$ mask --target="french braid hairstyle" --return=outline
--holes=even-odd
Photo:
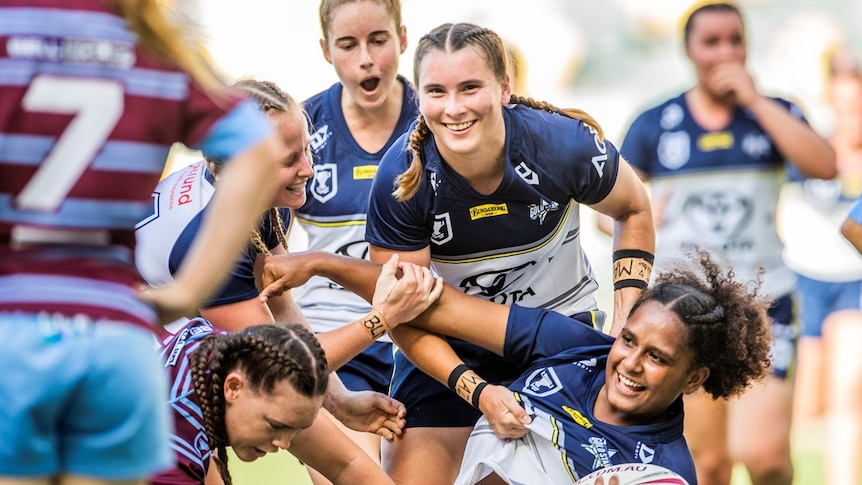
[[[770,366],[771,320],[766,313],[772,298],[760,294],[761,278],[748,284],[734,280],[734,272],[712,260],[709,252],[693,247],[688,252],[699,265],[700,269],[682,263],[658,275],[653,285],[644,291],[631,310],[632,315],[645,302],[656,301],[675,313],[687,330],[686,343],[694,353],[692,368],[705,367],[711,372],[703,385],[704,390],[717,399],[741,394],[753,382],[763,378]]]
[[[287,379],[297,392],[308,397],[323,396],[328,384],[328,367],[324,352],[315,336],[303,326],[295,324],[283,326],[267,324],[248,327],[240,332],[214,334],[205,339],[190,357],[194,389],[203,413],[206,433],[220,475],[226,485],[232,485],[232,480],[228,469],[226,449],[228,445],[225,421],[224,381],[230,372],[241,371],[255,391],[267,394],[271,393],[277,383]]]
[[[305,116],[304,110],[290,95],[283,91],[274,82],[245,78],[236,82],[234,86],[251,98],[256,101],[260,110],[270,117],[281,115],[295,110]],[[267,213],[281,245],[287,250],[288,246],[285,227],[278,208],[272,207]],[[269,249],[263,241],[260,231],[264,221],[260,221],[255,228],[251,229],[250,241],[255,249],[266,256],[271,254]],[[207,158],[208,169],[217,175],[222,165],[222,160]]]
[[[361,0],[321,0],[319,8],[319,18],[324,42],[328,44],[330,40],[329,35],[329,31],[332,20],[332,15],[335,9],[343,5],[360,1]],[[390,17],[394,22],[396,30],[402,26],[402,20],[400,0],[372,0],[385,7]]]
[[[437,27],[422,37],[418,42],[414,57],[414,84],[419,87],[419,67],[424,56],[431,50],[454,52],[470,45],[479,49],[499,83],[507,83],[507,65],[509,57],[501,37],[492,30],[470,23],[447,23]],[[412,155],[412,160],[408,169],[397,177],[395,182],[396,188],[392,194],[399,202],[407,201],[416,194],[422,179],[423,171],[421,154],[423,145],[430,132],[422,115],[420,114],[415,128],[410,134],[408,140],[408,150]],[[596,132],[600,140],[604,140],[604,133],[597,121],[584,111],[574,108],[561,109],[549,103],[537,101],[531,98],[512,94],[509,104],[521,104],[531,108],[557,114],[580,121]]]

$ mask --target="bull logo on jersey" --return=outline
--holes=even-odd
[[[442,245],[452,240],[453,236],[449,212],[435,215],[435,219],[433,223],[433,227],[431,235],[431,241],[438,245]]]
[[[331,135],[331,131],[329,130],[328,125],[324,125],[319,128],[311,135],[310,140],[310,144],[312,151],[316,153],[325,146],[328,139]]]
[[[541,397],[550,395],[559,392],[562,388],[560,381],[553,368],[542,368],[534,371],[527,378],[523,387],[522,392],[525,394]]]
[[[530,266],[536,265],[536,261],[530,261],[517,267],[482,273],[463,279],[459,285],[466,293],[485,297],[495,302],[507,304],[520,301],[527,296],[536,295],[532,288],[510,290],[514,285],[525,276]]]
[[[543,199],[539,204],[533,204],[529,205],[530,220],[539,220],[541,226],[542,225],[548,213],[559,210],[559,204],[554,201],[549,202]]]
[[[337,166],[333,163],[314,165],[314,173],[311,192],[313,197],[321,203],[325,203],[336,195],[338,190],[337,171]]]
[[[368,253],[369,251],[367,242],[363,240],[350,242],[336,249],[333,253],[343,256],[351,257],[359,259],[368,259]],[[344,287],[334,282],[329,281],[328,286],[331,289],[345,289]]]
[[[683,205],[683,214],[686,222],[693,233],[704,237],[710,242],[715,242],[726,246],[734,242],[730,240],[740,235],[749,224],[754,211],[754,202],[746,196],[729,192],[713,192],[701,194],[697,193],[690,195]]]
[[[581,447],[591,454],[594,458],[593,464],[592,468],[595,470],[600,468],[604,468],[612,465],[611,458],[619,451],[608,447],[607,439],[601,437],[590,437],[587,444],[581,444]]]
[[[658,144],[657,153],[660,164],[670,170],[674,170],[678,169],[687,163],[690,158],[690,147],[691,143],[689,134],[683,131],[676,132],[665,132],[660,135]]]

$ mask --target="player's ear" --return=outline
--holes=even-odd
[[[682,392],[684,394],[690,394],[698,390],[708,377],[710,373],[709,369],[705,367],[699,367],[691,372],[688,380],[684,386]]]
[[[231,372],[225,377],[223,389],[225,401],[232,404],[236,402],[240,397],[245,385],[245,376],[237,372]]]
[[[326,40],[324,38],[320,38],[322,39],[319,39],[319,44],[321,48],[322,53],[325,59],[328,63],[332,64],[331,55],[331,53],[328,47]]]

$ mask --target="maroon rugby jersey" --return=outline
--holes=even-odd
[[[43,311],[151,325],[155,318],[153,310],[137,298],[135,288],[139,281],[131,256],[135,223],[153,211],[152,189],[160,178],[169,148],[177,140],[189,146],[212,142],[212,128],[230,112],[238,112],[239,97],[216,104],[180,68],[142,52],[124,19],[112,13],[102,0],[0,0],[0,312],[19,311],[30,312]],[[224,150],[232,154],[251,147],[249,137]]]

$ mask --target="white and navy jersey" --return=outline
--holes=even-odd
[[[551,442],[560,449],[561,458],[573,478],[582,477],[598,469],[624,463],[648,463],[662,466],[677,472],[692,483],[696,483],[694,464],[683,434],[683,405],[681,396],[671,405],[669,420],[657,424],[633,426],[618,426],[604,423],[593,415],[596,399],[606,381],[607,358],[614,339],[576,320],[551,311],[513,305],[508,320],[504,359],[518,365],[533,365],[520,378],[508,386],[533,419],[530,429],[533,434]]]
[[[166,177],[159,183],[152,195],[155,209],[151,215],[140,221],[136,227],[137,247],[135,259],[139,272],[148,284],[156,286],[173,280],[173,276],[182,263],[200,228],[207,206],[215,191],[213,174],[208,170],[204,161],[193,164]],[[209,307],[239,302],[258,297],[259,293],[255,283],[254,262],[257,256],[257,250],[249,244],[239,256],[224,286],[200,307]],[[263,242],[271,249],[279,245],[276,229],[267,212],[262,219],[260,229]],[[289,221],[289,211],[281,210],[283,221]]]
[[[407,131],[418,113],[413,90],[407,81],[399,75],[398,80],[403,86],[402,108],[397,124],[390,138],[377,153],[369,153],[358,144],[350,132],[341,108],[342,84],[337,83],[303,103],[311,122],[311,144],[314,160],[314,178],[307,186],[307,201],[303,207],[296,211],[297,219],[308,234],[308,248],[364,259],[368,258],[368,244],[364,241],[368,195],[381,158],[401,134]],[[364,300],[328,279],[316,276],[297,289],[296,300],[315,332],[325,332],[362,317],[370,310],[370,305]]]
[[[780,189],[786,178],[784,168],[785,160],[753,115],[747,110],[737,107],[728,126],[720,131],[706,131],[695,122],[686,103],[684,93],[641,114],[633,123],[624,141],[622,152],[631,165],[643,171],[650,180],[653,200],[664,201],[663,220],[657,228],[656,270],[666,269],[671,260],[680,256],[680,247],[685,243],[696,243],[704,248],[719,251],[742,280],[756,279],[761,264],[765,269],[763,291],[776,296],[785,295],[793,290],[795,278],[781,260],[782,244],[776,231],[776,212]],[[805,119],[797,106],[785,100],[775,99],[800,119]]]
[[[225,159],[249,149],[273,132],[272,124],[248,102],[242,103],[239,97],[226,97],[220,104],[210,99],[194,81],[177,66],[139,49],[137,35],[128,28],[127,23],[101,0],[5,0],[0,5],[0,296],[0,312],[49,312],[67,315],[85,315],[95,320],[122,321],[148,327],[155,325],[156,312],[136,295],[140,281],[133,265],[134,225],[153,208],[150,195],[161,174],[169,148],[178,141]]]
[[[151,485],[202,485],[205,481],[212,452],[205,429],[204,416],[194,389],[190,357],[199,346],[202,339],[220,330],[215,329],[209,322],[201,318],[194,318],[175,334],[168,337],[161,342],[160,357],[170,376],[168,403],[172,411],[173,429],[170,439],[170,446],[174,452],[175,462],[174,467],[164,471],[149,479]]]
[[[506,132],[505,172],[499,187],[490,195],[479,194],[442,159],[430,134],[424,145],[424,170],[422,182],[415,197],[400,204],[392,195],[395,178],[407,169],[412,157],[406,150],[407,135],[403,136],[384,157],[372,189],[366,238],[371,244],[395,251],[414,251],[430,246],[432,267],[449,283],[467,293],[505,304],[518,302],[528,306],[554,309],[568,315],[597,307],[593,296],[597,283],[580,244],[579,203],[595,204],[608,195],[616,179],[619,157],[615,147],[579,121],[518,105],[503,108]]]

